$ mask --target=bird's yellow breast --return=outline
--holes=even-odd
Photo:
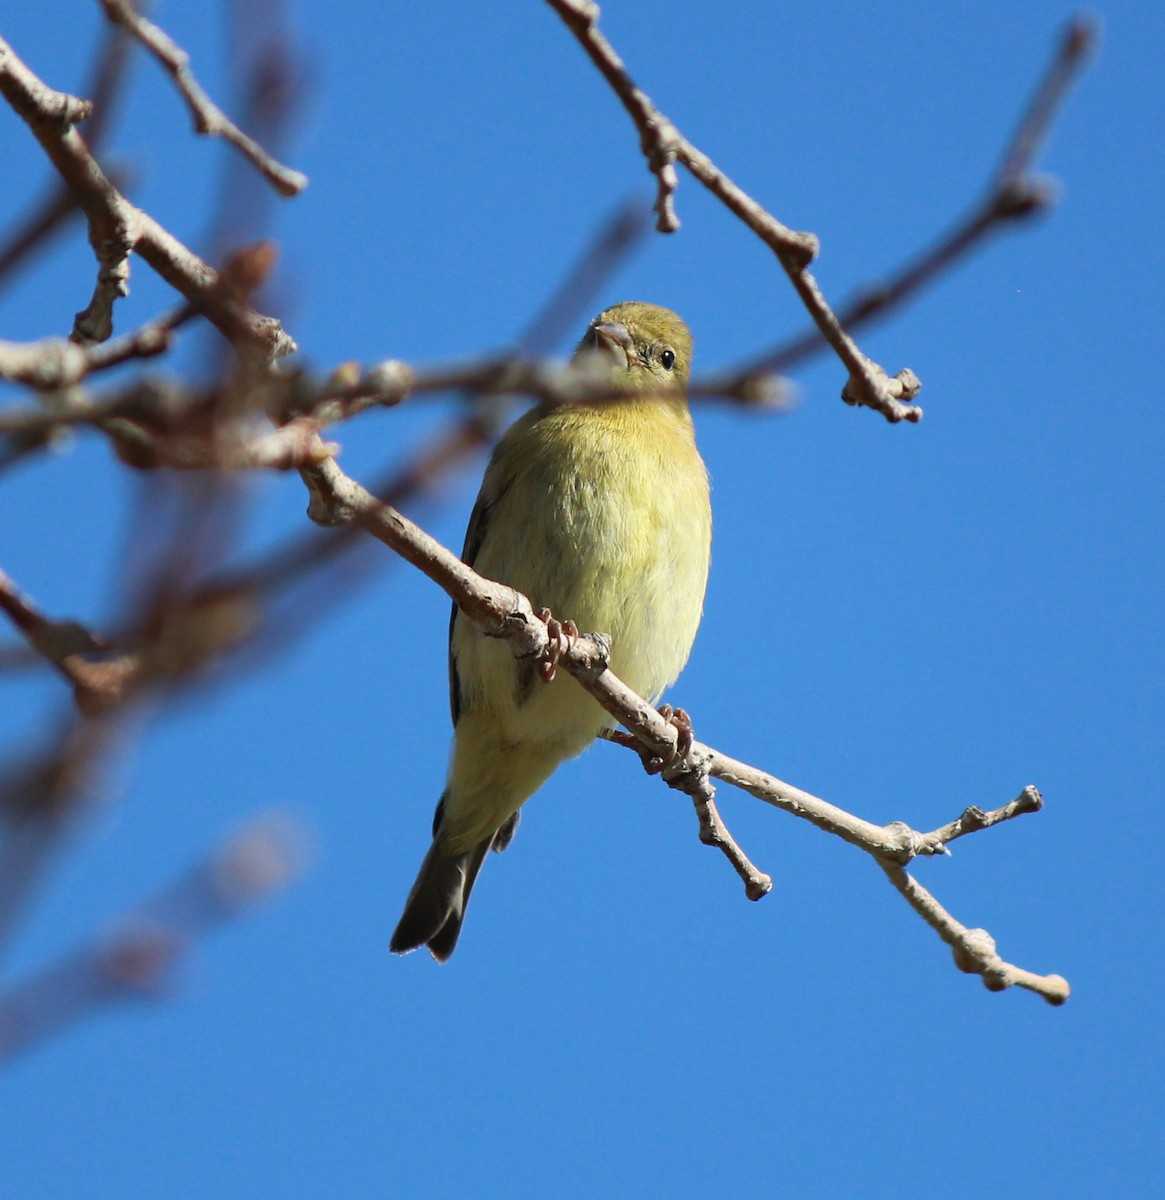
[[[572,619],[583,632],[605,632],[613,638],[611,669],[632,688],[653,700],[675,680],[687,659],[701,615],[710,555],[711,520],[708,475],[696,449],[691,419],[682,398],[648,397],[532,412],[516,423],[497,446],[482,488],[484,526],[472,565],[480,574],[512,585],[560,619]],[[450,781],[457,779],[459,761],[482,768],[489,747],[508,747],[547,763],[543,779],[561,759],[580,752],[611,720],[590,696],[568,677],[523,688],[519,667],[504,644],[485,637],[460,613],[454,621],[451,648],[459,684],[460,710]]]

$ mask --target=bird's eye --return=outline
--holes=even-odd
[[[660,363],[665,369],[670,371],[673,367],[675,362],[675,354],[673,350],[669,349],[664,349],[660,355]]]

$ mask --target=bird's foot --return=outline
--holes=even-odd
[[[548,608],[539,609],[537,616],[547,625],[548,643],[544,658],[539,663],[538,668],[541,679],[546,683],[552,682],[556,674],[558,663],[564,654],[568,652],[574,640],[580,636],[579,630],[572,620],[558,621],[551,613]]]
[[[494,835],[491,844],[491,849],[496,852],[502,852],[509,846],[512,841],[520,820],[520,812],[516,812],[506,820]]]
[[[690,753],[694,740],[694,733],[691,719],[684,709],[665,704],[659,707],[660,716],[677,730],[676,744],[669,754],[654,756],[646,766],[649,774],[665,773],[677,767]]]

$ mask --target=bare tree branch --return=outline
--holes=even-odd
[[[987,238],[1049,209],[1056,197],[1053,183],[1032,173],[1033,165],[1068,91],[1087,62],[1099,36],[1094,20],[1077,16],[1065,29],[1052,59],[1003,155],[984,197],[942,237],[902,265],[886,279],[860,287],[840,308],[837,319],[849,330],[862,327],[890,314],[985,243]],[[753,375],[765,376],[786,371],[825,348],[819,329],[810,327],[761,355],[711,381],[729,386]]]
[[[789,230],[739,187],[669,121],[634,82],[617,53],[598,28],[599,8],[589,0],[546,0],[566,24],[622,102],[640,133],[642,149],[659,183],[657,228],[662,232],[674,232],[679,226],[672,199],[677,185],[673,162],[679,161],[772,249],[816,325],[849,372],[842,394],[847,403],[873,408],[892,422],[921,420],[922,409],[911,403],[922,385],[908,368],[893,376],[862,353],[835,315],[808,269],[820,246],[816,235]]]
[[[15,271],[77,212],[75,196],[64,181],[54,176],[40,196],[29,208],[28,214],[9,234],[0,246],[0,280],[4,280]],[[111,28],[98,51],[90,82],[85,94],[92,97],[93,112],[85,123],[85,135],[91,150],[95,152],[108,133],[127,75],[130,39],[123,29]],[[110,177],[116,181],[118,173],[112,172]]]
[[[101,697],[113,691],[120,693],[120,678],[125,666],[119,662],[95,664],[87,661],[83,655],[106,648],[106,644],[82,625],[74,621],[53,621],[43,615],[28,597],[22,594],[10,578],[0,569],[0,609],[25,637],[29,645],[58,671],[74,688],[78,704],[83,710],[98,707]]]
[[[0,953],[4,950],[32,892],[42,878],[67,829],[96,790],[92,784],[104,765],[115,731],[110,721],[82,721],[73,716],[59,725],[47,748],[29,755],[25,760],[7,766],[0,776]]]
[[[72,338],[0,344],[0,376],[38,392],[35,405],[0,411],[0,467],[41,446],[66,427],[91,427],[107,437],[124,463],[141,469],[178,468],[195,499],[190,523],[170,529],[159,561],[107,642],[75,622],[51,619],[0,574],[0,607],[37,655],[72,685],[77,708],[49,749],[0,780],[0,810],[7,823],[0,845],[0,936],[8,928],[60,842],[65,819],[83,805],[116,736],[145,699],[190,687],[205,667],[254,643],[277,591],[331,563],[368,531],[439,583],[489,635],[502,637],[548,679],[561,665],[631,732],[609,735],[693,801],[702,841],[719,849],[756,900],[773,887],[732,836],[717,810],[714,779],[730,783],[857,846],[876,860],[893,886],[954,951],[956,964],[996,989],[1016,984],[1061,1004],[1069,992],[1060,976],[1037,976],[1000,959],[989,934],[960,925],[904,868],[917,856],[945,854],[950,841],[1040,808],[1034,787],[989,813],[973,806],[939,829],[922,833],[902,823],[873,824],[696,741],[683,713],[652,707],[609,672],[609,640],[532,609],[528,597],[478,576],[394,507],[472,456],[495,435],[516,394],[555,404],[611,398],[610,379],[584,361],[569,365],[543,360],[580,305],[637,238],[641,225],[625,216],[612,225],[520,340],[520,351],[419,368],[391,359],[365,369],[346,363],[325,376],[267,369],[295,345],[275,321],[256,312],[249,299],[275,263],[270,242],[246,248],[217,272],[124,198],[74,126],[94,110],[88,102],[51,90],[0,41],[0,92],[28,124],[86,216],[99,268],[93,299],[75,322]],[[818,239],[786,228],[682,136],[637,86],[597,25],[598,9],[583,0],[549,0],[632,116],[657,187],[658,229],[676,230],[676,163],[683,165],[771,248],[810,312],[815,328],[774,354],[797,358],[830,343],[847,368],[846,399],[875,408],[891,420],[918,420],[917,380],[908,369],[891,379],[852,342],[851,328],[899,303],[995,229],[1046,206],[1049,188],[1028,173],[1034,155],[1091,39],[1087,24],[1077,24],[1023,119],[986,198],[939,246],[907,264],[879,291],[833,313],[808,270]],[[80,953],[0,998],[0,1059],[111,999],[155,987],[190,937],[214,923],[203,869],[142,910],[136,932]],[[474,397],[472,409],[387,480],[379,501],[342,472],[319,431],[374,407],[451,389]],[[221,569],[228,542],[214,513],[236,493],[227,472],[300,468],[311,495],[310,516],[338,532],[294,539],[228,572]],[[204,315],[229,339],[247,370],[202,387],[140,378],[109,393],[90,392],[90,375],[167,351],[178,328]],[[307,181],[279,164],[216,109],[191,75],[186,53],[124,0],[101,0],[110,19],[132,33],[171,73],[202,131],[227,137],[286,195]],[[184,303],[120,338],[108,341],[135,250],[182,295]],[[783,395],[771,359],[693,382],[690,394],[775,405]]]
[[[90,239],[99,263],[98,282],[91,302],[75,321],[72,339],[85,344],[107,340],[112,331],[112,305],[125,292],[130,251],[137,251],[163,279],[194,304],[229,339],[245,362],[263,366],[297,348],[276,319],[259,315],[246,304],[216,292],[217,275],[212,268],[117,191],[91,154],[74,125],[92,111],[88,102],[47,88],[0,38],[0,92],[29,126],[58,171],[74,192],[90,224]]]
[[[1011,986],[1019,986],[1035,993],[1056,1007],[1066,1002],[1070,994],[1069,982],[1060,975],[1039,975],[1004,961],[997,955],[995,940],[984,929],[970,929],[962,925],[941,906],[937,900],[904,869],[882,861],[882,866],[892,885],[952,949],[956,966],[966,973],[980,975],[989,991],[1001,991]]]
[[[213,102],[198,83],[189,66],[189,55],[158,26],[141,15],[128,0],[100,0],[110,21],[123,27],[152,54],[173,79],[190,111],[195,130],[202,135],[223,138],[238,149],[284,197],[297,196],[308,184],[307,176],[280,164],[256,142],[237,127]]]
[[[947,840],[1040,808],[1038,791],[1030,787],[1002,811],[976,818],[964,817],[927,836],[900,822],[880,827],[691,739],[674,721],[672,711],[661,712],[619,680],[608,668],[610,639],[603,633],[579,634],[570,623],[535,610],[528,598],[509,586],[483,578],[398,511],[376,499],[329,459],[302,471],[310,492],[309,517],[324,525],[356,523],[439,584],[487,636],[504,638],[516,658],[535,660],[549,679],[560,665],[636,738],[669,785],[693,797],[701,816],[701,839],[721,849],[745,882],[748,896],[756,900],[771,888],[771,879],[756,870],[728,834],[715,809],[711,777],[716,777],[813,824],[868,852],[885,870],[889,879],[933,928],[955,949],[959,969],[980,975],[993,991],[1015,984],[1037,992],[1053,1005],[1067,999],[1068,984],[1059,976],[1037,976],[999,960],[992,939],[957,923],[902,867],[918,855],[944,854]]]
[[[689,793],[693,801],[699,825],[699,835],[702,843],[719,848],[745,884],[746,896],[751,900],[758,900],[772,890],[772,877],[754,865],[736,841],[720,816],[714,800],[715,792],[708,782],[712,758],[699,755],[694,771],[688,773],[700,784]],[[668,768],[679,765],[674,762],[667,764],[663,757],[647,747],[635,736],[618,729],[602,732],[603,738],[638,754],[648,774],[661,774],[670,783]]]
[[[291,883],[303,870],[306,838],[302,829],[287,818],[267,819],[254,823],[224,843],[210,857],[121,919],[112,934],[85,946],[24,981],[0,993],[0,1065],[77,1022],[113,1004],[144,998],[164,998],[172,989],[176,967],[196,943],[239,914]]]

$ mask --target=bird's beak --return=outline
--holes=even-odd
[[[613,364],[615,368],[624,370],[628,369],[634,356],[633,340],[626,326],[617,322],[606,322],[593,325],[591,329],[593,347]]]

